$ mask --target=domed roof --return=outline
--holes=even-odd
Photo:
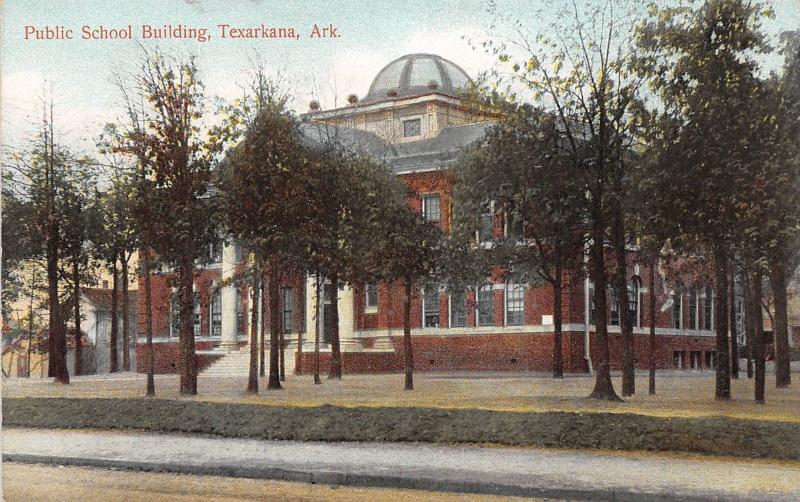
[[[401,57],[391,62],[378,72],[370,87],[368,94],[363,101],[376,101],[391,98],[413,96],[432,92],[436,92],[454,96],[465,91],[471,80],[464,70],[454,63],[437,55],[429,54],[410,54]]]

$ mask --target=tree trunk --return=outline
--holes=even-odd
[[[30,300],[29,307],[29,314],[28,339],[26,361],[27,377],[31,378],[31,360],[32,346],[34,335],[34,286],[36,278],[34,270],[31,280]]]
[[[745,269],[742,274],[742,287],[744,303],[744,311],[745,319],[744,323],[746,348],[746,368],[748,380],[754,378],[753,365],[753,333],[755,329],[754,319],[755,315],[753,307],[752,278],[749,270]]]
[[[404,350],[405,383],[404,390],[413,390],[413,358],[411,334],[411,327],[410,314],[411,306],[412,284],[410,278],[406,277],[405,282],[405,290],[403,312],[403,324],[404,336],[403,334]]]
[[[152,294],[150,272],[150,251],[149,247],[145,247],[140,250],[139,256],[141,275],[144,282],[144,298],[146,310],[145,314],[147,353],[147,377],[146,396],[155,396],[154,371],[153,323],[152,302]]]
[[[258,389],[259,350],[258,343],[259,339],[258,322],[258,310],[256,307],[260,295],[259,290],[259,281],[261,277],[256,259],[256,264],[254,265],[252,287],[252,296],[253,300],[251,312],[250,355],[249,362],[248,383],[246,391],[249,394],[258,394]]]
[[[657,258],[653,258],[650,268],[649,316],[650,320],[649,345],[650,352],[649,357],[649,395],[656,395],[656,292],[655,271],[658,262]]]
[[[627,284],[627,262],[623,208],[621,202],[617,202],[615,210],[614,233],[614,244],[616,259],[616,270],[615,279],[618,302],[619,322],[623,340],[623,363],[622,396],[630,396],[635,394],[635,362],[633,328],[629,308]]]
[[[332,303],[331,313],[332,317],[330,325],[332,329],[331,338],[331,360],[328,379],[342,379],[342,374],[341,355],[339,335],[338,295],[338,275],[334,273],[331,277],[331,305]]]
[[[119,331],[118,300],[119,283],[118,260],[118,255],[115,253],[111,269],[112,275],[111,310],[111,329],[109,345],[110,355],[110,372],[113,373],[119,371],[118,358],[118,335]]]
[[[129,335],[129,298],[128,275],[128,261],[131,256],[123,252],[122,257],[122,330],[123,356],[123,369],[128,373],[131,369],[130,358]]]
[[[597,194],[593,194],[592,221],[592,237],[593,241],[590,247],[591,270],[594,286],[596,341],[597,349],[595,353],[597,358],[595,387],[590,395],[591,398],[617,401],[621,401],[614,390],[610,372],[610,353],[608,339],[607,316],[605,257],[604,239],[605,229],[604,219],[602,215],[602,207]]]
[[[284,325],[281,312],[281,318],[279,334],[279,377],[281,382],[285,382],[286,378],[285,373],[285,332]]]
[[[297,375],[301,375],[303,370],[302,360],[303,356],[303,337],[305,330],[305,320],[298,326],[297,335],[297,349],[295,357],[295,368],[294,373]],[[299,289],[299,299],[303,299],[301,305],[303,306],[300,310],[303,319],[305,319],[305,314],[306,288],[307,280],[305,283],[301,283],[301,287]],[[306,275],[308,271],[304,271],[303,274]]]
[[[729,310],[730,314],[729,318],[731,338],[731,376],[734,380],[739,378],[739,352],[737,331],[735,293],[735,274],[733,265],[731,263],[729,303],[730,301]]]
[[[273,286],[266,270],[262,270],[262,275],[261,282],[262,286],[260,295],[258,296],[260,308],[256,308],[256,303],[254,300],[254,309],[260,312],[261,321],[260,326],[259,345],[259,377],[266,377],[266,342],[265,344],[268,316],[268,291],[271,292]]]
[[[729,352],[727,295],[724,293],[728,291],[728,256],[722,245],[718,245],[715,250],[716,291],[720,292],[715,308],[716,328],[716,348],[717,352],[716,363],[716,373],[715,400],[730,400],[731,396],[730,357]]]
[[[765,353],[763,341],[764,336],[763,329],[763,316],[761,304],[763,280],[761,271],[753,272],[753,309],[755,313],[754,317],[753,350],[755,362],[755,385],[754,394],[756,403],[764,404],[765,400]]]
[[[79,263],[78,259],[74,259],[72,272],[73,278],[73,291],[74,311],[75,333],[74,332],[75,347],[74,375],[78,376],[82,374],[82,335],[80,326],[81,322],[80,301],[81,297],[80,286],[80,276]]]
[[[51,221],[48,225],[47,248],[48,305],[49,309],[48,327],[49,331],[49,353],[48,376],[54,376],[56,383],[69,384],[69,376],[66,361],[66,339],[65,326],[62,319],[59,302],[58,251],[58,229],[57,222]]]
[[[279,378],[281,382],[285,382],[286,379],[285,374],[285,324],[283,316],[283,313],[285,309],[284,301],[284,297],[282,293],[282,289],[275,285],[279,290],[279,331]]]
[[[553,350],[553,378],[562,379],[563,375],[562,331],[562,322],[563,318],[562,307],[562,275],[561,250],[559,246],[556,250],[555,274],[553,278],[554,308],[554,327]]]
[[[321,283],[319,271],[315,271],[315,313],[313,317],[314,319],[314,359],[313,364],[314,384],[321,384],[320,373],[320,309],[321,301],[320,297],[321,291]]]
[[[770,260],[770,283],[774,300],[775,316],[775,322],[773,327],[775,354],[775,364],[776,388],[788,387],[791,382],[787,312],[788,301],[787,296],[787,283],[784,263],[779,253],[774,253]]]
[[[269,310],[270,332],[270,352],[269,375],[267,386],[267,390],[278,390],[282,388],[280,381],[279,366],[280,306],[279,285],[280,272],[278,268],[274,263],[269,266]]]
[[[197,370],[193,322],[194,303],[193,278],[194,267],[191,259],[183,258],[179,265],[180,317],[179,340],[179,354],[178,367],[180,375],[180,394],[191,395],[197,395]]]

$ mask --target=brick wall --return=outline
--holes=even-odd
[[[412,337],[415,371],[451,371],[470,370],[493,371],[552,371],[553,338],[552,333],[514,334],[443,336],[416,336]],[[402,370],[404,353],[401,336],[392,337],[395,353],[359,352],[343,353],[343,372],[348,373],[392,372]],[[659,369],[673,368],[673,351],[685,352],[683,360],[689,361],[691,351],[702,353],[701,366],[705,365],[706,352],[715,351],[715,339],[710,337],[664,336],[658,335],[656,346],[656,364]],[[583,333],[563,333],[562,350],[565,371],[570,372],[583,372],[587,369],[583,356]],[[635,354],[638,368],[645,369],[649,367],[649,340],[647,335],[636,335],[635,340]],[[619,370],[622,366],[622,340],[620,335],[609,335],[612,369]],[[303,352],[301,364],[307,375],[313,364],[313,352]],[[330,353],[320,353],[321,372],[326,372],[330,361]],[[590,340],[593,364],[596,364],[596,337],[591,333]]]
[[[174,343],[158,343],[154,344],[154,372],[158,374],[178,373],[177,364],[179,352],[177,341]],[[142,373],[147,373],[147,348],[146,344],[140,343],[136,345],[136,353],[137,361],[141,361],[137,366],[137,372]],[[198,368],[198,372],[203,370],[221,357],[223,355],[208,355],[204,354],[196,356]],[[196,347],[197,350],[208,350],[214,347],[212,342],[197,342]]]

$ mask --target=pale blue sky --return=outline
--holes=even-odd
[[[203,43],[194,41],[158,43],[163,49],[187,48],[196,53],[208,95],[236,96],[243,71],[248,68],[248,55],[258,52],[270,69],[285,71],[298,110],[305,110],[310,99],[316,95],[325,108],[343,103],[348,93],[365,94],[374,75],[388,62],[408,52],[434,52],[459,64],[472,76],[491,67],[495,59],[469,46],[462,36],[480,40],[497,34],[491,24],[486,0],[350,1],[204,0],[148,0],[102,1],[6,0],[2,6],[2,42],[0,54],[0,75],[2,79],[2,143],[16,145],[35,130],[45,81],[52,82],[58,127],[63,131],[65,141],[89,150],[103,123],[115,119],[117,95],[111,81],[112,71],[124,73],[138,56],[136,41],[91,41],[79,39],[82,25],[120,27],[132,24],[135,36],[142,24],[158,26],[168,23],[210,28],[213,40]],[[292,26],[301,31],[301,40],[223,40],[216,37],[218,24]],[[552,22],[552,14],[566,0],[498,0],[505,10],[520,18],[533,31]],[[800,25],[800,0],[773,0],[777,18],[766,27],[772,34]],[[63,25],[75,31],[75,41],[24,41],[23,26]],[[339,39],[308,39],[313,24],[338,26]]]

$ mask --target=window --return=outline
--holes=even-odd
[[[222,242],[213,242],[209,244],[208,261],[210,263],[220,263],[222,260]]]
[[[236,322],[236,333],[235,331],[237,337],[243,334],[244,319],[243,318],[243,299],[242,290],[238,286],[235,290],[235,304]]]
[[[289,287],[284,287],[282,290],[282,324],[284,333],[292,333],[294,328],[293,323],[293,288]]]
[[[193,328],[194,336],[197,337],[201,336],[201,306],[199,296],[197,293],[194,293],[193,318]]]
[[[440,196],[436,193],[431,195],[426,195],[422,197],[422,208],[423,216],[426,221],[438,223],[440,220]]]
[[[505,297],[506,301],[506,325],[511,326],[520,326],[524,324],[524,286],[513,282],[508,282],[506,285]]]
[[[682,329],[682,292],[680,287],[676,287],[673,296],[673,303],[672,316],[673,328],[678,329]]]
[[[714,303],[713,291],[710,286],[706,286],[705,290],[704,311],[704,326],[703,326],[705,330],[713,330],[713,317]]]
[[[241,262],[246,258],[249,253],[245,246],[240,242],[236,241],[234,249],[235,249],[235,258],[236,262]]]
[[[689,321],[688,328],[694,330],[698,329],[698,296],[696,288],[692,287],[689,291]]]
[[[589,290],[589,324],[595,324],[596,314],[595,300],[594,293],[594,288],[593,284],[591,284]]]
[[[404,137],[413,137],[421,135],[421,121],[420,117],[415,119],[405,120],[403,122],[403,133]]]
[[[423,327],[439,327],[440,322],[439,309],[439,291],[437,286],[434,285],[425,287],[422,297],[423,297]]]
[[[482,206],[479,218],[478,241],[481,242],[487,242],[493,240],[493,204],[490,202],[485,202]]]
[[[634,277],[628,285],[628,297],[631,325],[638,328],[641,324],[640,313],[641,300],[640,295],[641,286],[640,285],[640,280],[638,277]]]
[[[365,284],[365,298],[366,296],[365,305],[366,310],[376,310],[378,306],[378,288],[376,284]]]
[[[211,297],[210,314],[210,336],[216,337],[221,336],[222,306],[221,295],[221,288],[216,288],[213,292]]]
[[[505,236],[517,240],[521,240],[524,236],[524,226],[523,219],[517,211],[513,211],[505,213]]]
[[[450,293],[449,301],[450,303],[450,327],[465,327],[466,325],[467,310],[466,303],[466,292],[462,290],[460,291],[455,291]]]
[[[495,324],[494,315],[494,290],[492,284],[487,284],[480,287],[477,292],[477,313],[476,320],[478,326],[492,326]]]
[[[177,291],[172,293],[170,301],[170,324],[169,335],[173,337],[179,336],[180,324],[180,299],[179,295]]]
[[[611,300],[610,323],[611,325],[618,326],[620,325],[620,314],[619,295],[616,287],[610,286],[609,288],[611,291]]]

